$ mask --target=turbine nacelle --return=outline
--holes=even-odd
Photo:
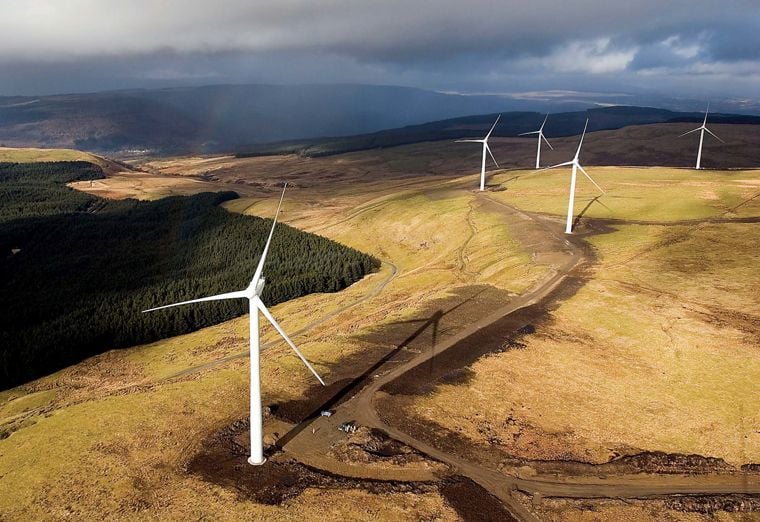
[[[265,283],[265,278],[261,277],[257,283],[252,281],[248,288],[244,291],[249,299],[253,299],[255,297],[261,297]]]

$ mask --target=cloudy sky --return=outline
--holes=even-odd
[[[760,7],[757,0],[371,0],[213,0],[0,0],[2,23],[0,33],[0,94],[38,94],[171,85],[255,82],[266,83],[346,82],[403,85],[455,92],[525,92],[554,89],[606,92],[648,92],[696,97],[722,96],[760,98]]]

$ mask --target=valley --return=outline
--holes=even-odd
[[[281,216],[284,222],[372,254],[382,261],[380,270],[336,294],[313,294],[276,305],[273,312],[327,379],[327,388],[315,387],[298,361],[266,331],[261,375],[268,412],[264,424],[271,467],[253,468],[244,464],[248,367],[244,317],[130,350],[111,351],[24,386],[0,393],[2,425],[14,429],[0,444],[0,478],[20,485],[0,508],[15,515],[46,517],[62,506],[79,517],[97,511],[122,516],[248,516],[467,520],[467,497],[498,517],[566,519],[582,511],[611,519],[644,517],[645,513],[682,520],[741,519],[760,488],[756,380],[760,370],[757,354],[756,251],[742,247],[753,240],[760,211],[758,170],[700,171],[660,168],[587,167],[608,193],[599,198],[592,186],[579,180],[577,233],[566,240],[560,232],[568,171],[501,170],[488,177],[486,192],[476,193],[476,177],[448,164],[436,172],[439,159],[419,146],[322,158],[175,158],[110,173],[99,185],[73,184],[81,190],[147,199],[192,191],[231,188],[242,196],[224,204],[230,211],[271,216],[284,171],[293,187]],[[360,427],[355,435],[337,430],[338,424],[352,420]],[[73,494],[53,477],[73,476]],[[47,504],[31,503],[44,490]],[[318,415],[325,408],[335,411],[329,419]]]

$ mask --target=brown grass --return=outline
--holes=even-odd
[[[759,461],[757,381],[760,371],[752,320],[758,315],[757,249],[745,248],[760,241],[755,225],[713,225],[701,227],[628,226],[592,240],[601,257],[590,284],[551,315],[551,321],[526,340],[527,348],[481,359],[471,367],[475,377],[465,385],[440,385],[434,394],[408,403],[408,410],[424,418],[433,419],[479,443],[496,434],[514,454],[530,457],[564,456],[599,462],[619,450],[655,449],[721,456],[734,463]],[[0,443],[0,514],[12,519],[79,518],[195,518],[451,520],[456,516],[439,495],[373,494],[356,490],[310,490],[280,506],[265,506],[239,499],[233,491],[205,482],[183,469],[204,439],[247,413],[247,362],[244,356],[176,379],[175,373],[246,351],[247,321],[244,317],[197,332],[128,350],[108,353],[22,387],[0,393],[0,427],[16,430]],[[395,339],[376,337],[388,323],[419,318],[441,299],[449,299],[465,286],[492,285],[499,292],[522,292],[549,269],[521,246],[520,224],[507,226],[496,210],[481,204],[470,190],[477,178],[442,178],[405,175],[401,151],[395,159],[384,152],[336,157],[315,177],[311,160],[302,160],[302,169],[287,174],[294,182],[285,202],[283,221],[345,243],[395,263],[399,273],[378,296],[341,313],[294,339],[329,381],[353,377],[372,364],[367,354],[387,353]],[[244,197],[228,204],[231,210],[271,216],[276,188],[289,159],[187,160],[186,169],[198,177],[220,164],[206,179],[182,177],[184,160],[149,165],[156,173],[120,173],[104,181],[103,195],[150,197],[204,190],[240,189]],[[290,333],[369,293],[391,270],[387,263],[380,272],[337,294],[312,295],[277,306],[272,311]],[[314,382],[288,350],[280,344],[265,351],[261,370],[265,405],[303,399]],[[464,306],[446,319],[456,326],[473,312]],[[399,173],[386,178],[366,166],[387,164]],[[421,158],[420,174],[437,160]],[[517,430],[525,434],[525,443],[513,438]],[[699,199],[713,206],[712,197]]]
[[[234,499],[234,494],[187,474],[182,468],[198,450],[200,443],[224,426],[247,415],[247,361],[245,356],[177,379],[170,376],[185,369],[214,362],[218,357],[246,353],[247,317],[241,318],[196,332],[124,351],[106,353],[23,387],[0,393],[2,427],[21,412],[24,416],[24,425],[14,424],[15,431],[0,443],[0,487],[9,494],[0,495],[0,512],[14,518],[41,518],[109,516],[119,518],[238,518],[249,517],[288,519],[411,519],[452,520],[456,518],[439,495],[372,495],[358,491],[310,491],[276,508]],[[328,381],[356,376],[372,363],[363,354],[384,353],[389,347],[383,340],[369,341],[364,337],[380,323],[413,317],[432,299],[445,296],[458,287],[482,282],[519,292],[541,275],[541,270],[526,271],[530,259],[493,212],[478,207],[473,193],[448,187],[444,182],[415,180],[424,190],[408,190],[397,182],[370,182],[368,186],[326,185],[312,191],[294,186],[286,198],[283,220],[393,261],[400,271],[379,296],[346,311],[294,339]],[[365,295],[391,274],[387,267],[338,294],[315,294],[276,306],[272,311],[290,333]],[[263,352],[262,377],[265,405],[302,399],[315,382],[282,343]],[[240,210],[271,216],[272,200],[251,197]],[[130,180],[144,182],[143,174],[124,173],[105,181],[129,187]],[[483,243],[504,246],[479,251],[469,248]],[[265,327],[264,340],[274,339],[272,330]],[[447,229],[440,228],[441,216],[446,215]],[[478,229],[478,238],[472,242],[472,225]],[[51,395],[31,395],[47,389]],[[137,183],[131,190],[147,191]],[[217,183],[218,188],[229,189],[229,184]],[[322,208],[321,197],[330,202]]]
[[[503,450],[515,455],[535,459],[567,458],[600,463],[618,454],[657,450],[720,457],[735,465],[760,461],[760,397],[756,392],[760,371],[760,308],[756,300],[760,276],[754,268],[760,260],[760,253],[744,246],[760,242],[760,231],[755,224],[722,224],[702,226],[629,226],[592,240],[602,256],[592,281],[554,312],[536,334],[523,338],[526,348],[484,358],[471,367],[475,376],[466,386],[440,385],[434,394],[416,399],[411,409],[423,418],[440,423],[482,445],[498,439]]]

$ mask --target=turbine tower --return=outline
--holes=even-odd
[[[541,146],[542,138],[552,151],[554,149],[545,137],[543,133],[543,129],[545,125],[548,118],[548,113],[539,129],[540,130],[519,134],[519,136],[524,136],[528,135],[537,134],[538,135],[538,139],[536,159],[536,164],[535,168],[537,171],[540,167],[540,160]]]
[[[247,461],[253,465],[262,465],[266,460],[263,455],[262,412],[260,382],[259,312],[261,312],[321,384],[325,385],[323,380],[275,320],[260,298],[265,282],[262,272],[275,228],[277,219],[284,196],[286,183],[284,187],[268,238],[252,279],[248,287],[244,290],[211,296],[153,308],[142,311],[147,312],[199,302],[233,299],[249,299],[250,345],[250,456]]]
[[[579,162],[579,156],[588,123],[588,117],[574,158],[570,161],[548,167],[548,169],[565,166],[572,166],[570,190],[565,233],[570,235],[572,232],[572,221],[574,206],[574,201],[576,180],[577,170],[579,170],[591,181],[602,194],[605,194],[604,190],[594,181],[581,165]]]
[[[486,158],[486,151],[490,155],[497,167],[499,167],[498,163],[495,159],[488,145],[488,140],[499,120],[501,115],[499,113],[493,125],[487,134],[483,139],[468,139],[456,140],[456,142],[469,142],[482,143],[483,146],[482,153],[481,174],[480,179],[480,191],[484,191],[485,180]]]
[[[699,145],[696,162],[696,168],[698,171],[701,167],[701,160],[704,137],[705,132],[707,132],[711,135],[717,139],[722,143],[726,143],[706,127],[706,125],[709,109],[709,102],[708,104],[705,113],[703,124],[699,127],[690,131],[686,132],[679,136],[680,137],[690,134],[694,132],[701,131],[700,136]]]

